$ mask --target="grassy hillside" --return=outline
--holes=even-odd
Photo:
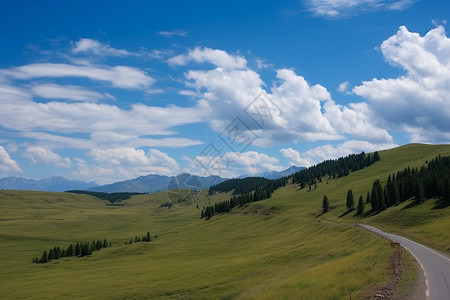
[[[389,231],[401,234],[440,250],[450,255],[450,234],[448,230],[450,223],[450,207],[440,205],[438,199],[429,199],[423,204],[415,206],[411,201],[407,201],[395,207],[388,208],[387,210],[375,215],[363,218],[355,217],[356,210],[345,215],[346,211],[345,202],[347,189],[352,189],[356,202],[360,194],[365,199],[366,193],[370,191],[374,180],[379,178],[383,185],[390,174],[400,171],[409,166],[413,168],[423,166],[427,162],[439,155],[450,156],[450,145],[434,145],[412,144],[381,152],[381,160],[372,166],[335,181],[330,181],[326,187],[320,186],[312,193],[318,193],[322,189],[336,209],[328,214],[320,217],[338,222],[345,221],[366,223],[374,225]],[[366,211],[370,210],[370,205],[366,204]]]
[[[359,228],[316,222],[302,216],[289,213],[284,206],[270,208],[273,215],[266,215],[262,209],[258,211],[259,204],[246,207],[242,213],[217,216],[207,222],[199,219],[200,210],[195,205],[187,206],[176,205],[169,209],[159,207],[167,198],[165,194],[135,196],[123,207],[111,207],[99,200],[88,196],[56,193],[1,191],[0,198],[2,208],[0,216],[0,268],[8,271],[0,273],[0,291],[4,299],[81,298],[141,299],[168,298],[267,298],[347,299],[350,293],[361,298],[368,288],[381,282],[387,277],[390,249],[387,243]],[[47,264],[32,264],[31,259],[50,247],[56,246],[65,247],[77,241],[88,241],[105,237],[113,242],[112,247],[96,252],[90,257],[60,259]],[[131,237],[144,235],[149,230],[154,238],[150,243],[125,244]],[[206,193],[199,196],[201,204],[219,200],[208,199]],[[280,192],[289,195],[295,188]],[[217,199],[231,196],[220,194]],[[369,276],[364,275],[373,269]]]
[[[5,271],[0,273],[0,293],[4,299],[40,299],[44,298],[87,299],[152,299],[156,298],[171,299],[233,299],[237,298],[270,299],[348,299],[351,293],[354,299],[364,298],[377,286],[383,285],[390,277],[389,258],[392,251],[388,242],[352,224],[359,222],[370,222],[403,232],[445,249],[448,234],[440,227],[448,224],[449,208],[433,210],[433,199],[421,206],[402,210],[402,206],[391,208],[378,215],[363,219],[354,218],[352,213],[345,215],[345,198],[348,189],[352,189],[356,198],[370,189],[374,179],[386,180],[388,174],[408,166],[419,166],[439,153],[450,155],[450,146],[409,145],[401,148],[380,152],[382,161],[340,179],[324,180],[313,191],[299,190],[297,185],[290,184],[276,191],[270,199],[252,203],[229,214],[215,216],[207,221],[200,219],[201,208],[212,203],[230,199],[231,192],[208,196],[206,191],[195,194],[182,190],[135,196],[125,202],[124,207],[112,207],[97,198],[77,194],[12,191],[0,191],[0,269]],[[89,257],[60,259],[47,264],[33,264],[30,260],[52,246],[66,247],[71,243],[79,241],[86,242],[104,238],[112,242],[112,247],[100,250]],[[125,244],[131,237],[144,235],[149,230],[154,240],[148,243]],[[321,216],[321,203],[324,193],[330,200],[332,211]],[[416,213],[428,221],[412,224]],[[171,201],[175,204],[169,209],[160,205]],[[409,218],[403,218],[404,213],[411,214]]]

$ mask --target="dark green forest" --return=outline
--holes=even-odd
[[[408,167],[403,170],[388,176],[385,185],[378,179],[373,182],[371,193],[368,194],[366,202],[369,202],[373,211],[380,211],[384,210],[388,207],[396,205],[414,197],[414,204],[421,204],[425,199],[438,198],[441,200],[441,204],[446,205],[450,205],[450,156],[439,156],[419,168],[412,168]]]
[[[209,189],[209,195],[219,191],[222,192],[227,192],[233,190],[234,183],[236,185],[233,192],[234,197],[227,201],[222,201],[206,207],[202,209],[201,218],[209,219],[213,216],[217,214],[230,212],[234,207],[239,206],[241,207],[248,203],[262,200],[270,198],[273,192],[277,189],[287,184],[289,178],[285,177],[273,180],[257,177],[248,177],[248,178],[228,180]]]
[[[293,183],[299,183],[301,190],[307,186],[315,185],[317,182],[321,182],[324,176],[328,176],[328,179],[333,179],[349,175],[350,171],[355,171],[360,170],[380,160],[380,156],[378,152],[371,154],[366,154],[363,152],[359,154],[353,154],[333,160],[327,160],[316,165],[300,171],[292,175]]]
[[[145,193],[126,192],[114,193],[96,192],[81,190],[70,190],[65,192],[69,193],[84,194],[92,196],[100,199],[109,201],[110,203],[114,203],[131,198],[131,196],[145,194]]]

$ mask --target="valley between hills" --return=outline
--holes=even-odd
[[[233,196],[233,189],[227,192],[193,191],[186,189],[171,190],[150,194],[135,195],[115,206],[104,200],[86,194],[7,190],[0,191],[0,292],[3,299],[347,299],[373,299],[378,294],[393,299],[411,299],[417,292],[415,288],[422,280],[420,267],[406,250],[394,263],[397,249],[388,240],[366,230],[357,224],[371,225],[388,232],[398,234],[437,250],[446,255],[450,255],[450,207],[443,197],[426,197],[419,203],[415,196],[380,210],[373,211],[371,204],[364,202],[364,212],[359,215],[356,207],[360,195],[366,200],[366,194],[371,192],[377,178],[385,186],[389,176],[408,168],[412,169],[427,166],[437,157],[450,156],[450,145],[433,145],[411,144],[389,150],[379,151],[380,160],[370,165],[341,177],[324,176],[314,183],[303,188],[289,176],[285,185],[273,190],[269,198],[230,207],[229,211],[201,218],[206,207],[230,200]],[[70,244],[85,243],[105,239],[111,244],[86,256],[63,257],[44,263],[32,263],[33,258],[40,257],[43,251],[55,247],[66,249]],[[346,198],[350,189],[357,203],[350,210],[346,205]],[[328,210],[324,212],[323,199],[326,194],[329,203]],[[139,242],[148,232],[151,239]]]

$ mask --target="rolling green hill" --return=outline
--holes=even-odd
[[[138,195],[124,201],[125,205],[120,207],[107,206],[105,201],[86,195],[63,193],[0,191],[0,271],[0,292],[3,299],[181,299],[274,299],[348,299],[350,294],[356,299],[364,298],[389,280],[391,247],[388,242],[353,224],[369,223],[402,233],[445,251],[449,240],[450,208],[435,208],[435,199],[427,200],[424,204],[408,208],[407,202],[376,215],[364,218],[354,217],[354,212],[346,214],[345,199],[348,189],[352,189],[356,199],[370,190],[374,179],[386,180],[388,175],[407,167],[420,166],[437,155],[450,155],[450,145],[412,145],[380,152],[381,160],[373,165],[338,179],[325,179],[310,191],[293,184],[277,189],[270,199],[251,203],[242,208],[237,207],[229,214],[217,215],[207,221],[199,218],[202,207],[231,198],[232,192],[209,195],[207,190],[194,194],[187,190],[177,190],[153,194]],[[113,245],[82,258],[64,258],[45,264],[35,264],[30,261],[44,250],[54,246],[67,247],[70,243],[91,241],[105,238]],[[124,245],[132,238],[145,235],[148,230],[152,236],[152,242]],[[328,195],[332,210],[328,213],[321,215],[323,195]],[[175,204],[169,208],[160,205],[169,202]]]

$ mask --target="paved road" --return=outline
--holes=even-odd
[[[362,227],[375,233],[385,237],[395,242],[399,243],[412,254],[421,265],[424,270],[427,285],[427,289],[426,293],[427,299],[434,300],[450,300],[450,259],[446,256],[435,251],[427,247],[400,236],[393,234],[386,233],[374,227],[366,225],[359,225]]]

